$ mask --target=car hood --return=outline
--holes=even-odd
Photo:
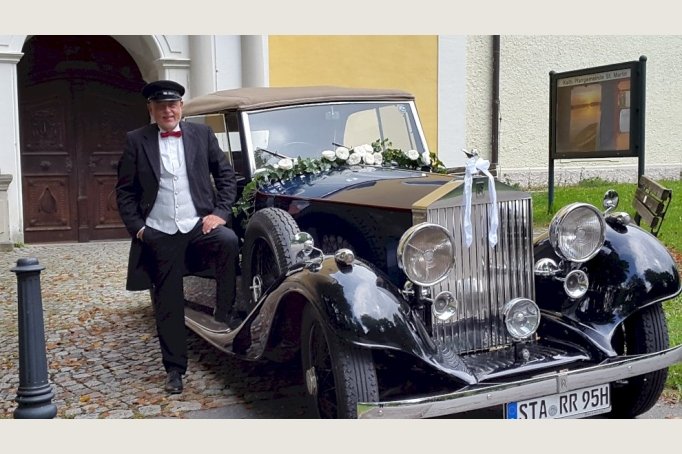
[[[414,202],[423,198],[444,184],[453,180],[453,176],[433,174],[426,172],[358,166],[354,168],[347,168],[335,170],[317,175],[309,175],[262,188],[260,192],[270,195],[289,197],[306,200],[311,200],[315,199],[338,203],[373,206],[386,208],[410,210]]]

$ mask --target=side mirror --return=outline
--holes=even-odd
[[[603,206],[605,210],[604,215],[614,210],[618,205],[619,201],[619,197],[617,191],[610,189],[604,195],[603,202]]]

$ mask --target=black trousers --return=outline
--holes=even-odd
[[[201,221],[189,232],[184,234],[180,232],[170,235],[146,226],[143,236],[146,254],[150,255],[149,263],[153,286],[154,311],[164,366],[167,372],[174,369],[184,374],[187,368],[187,335],[184,320],[184,300],[183,277],[187,269],[212,269],[215,275],[217,292],[216,311],[230,312],[234,303],[236,290],[236,263],[238,255],[238,240],[236,234],[228,227],[220,226],[206,234],[202,234],[202,225]]]

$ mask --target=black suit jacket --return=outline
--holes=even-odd
[[[151,281],[146,270],[143,243],[136,238],[137,232],[145,225],[145,221],[155,202],[158,193],[161,162],[158,140],[158,128],[156,124],[151,124],[127,133],[124,151],[118,165],[118,179],[116,190],[119,213],[132,239],[128,267],[128,272],[126,288],[130,290],[143,290],[151,287]],[[180,127],[183,133],[183,143],[191,196],[199,216],[214,214],[229,221],[232,206],[236,197],[236,181],[234,172],[221,149],[211,128],[204,125],[186,122],[181,122]],[[216,186],[214,191],[211,175]]]

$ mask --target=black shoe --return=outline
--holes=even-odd
[[[233,311],[232,313],[215,310],[214,315],[214,320],[221,323],[226,325],[232,330],[236,329],[241,323],[245,317],[241,311]]]
[[[235,312],[230,316],[226,322],[226,323],[231,330],[234,330],[241,325],[243,319],[239,314]]]
[[[243,319],[238,315],[233,313],[233,314],[224,317],[219,319],[217,316],[214,316],[214,319],[222,324],[226,325],[230,330],[234,330],[241,325]]]
[[[183,389],[182,376],[179,370],[171,370],[167,375],[164,390],[171,394],[177,394],[181,393]]]
[[[215,307],[213,316],[215,321],[226,324],[230,318],[230,314],[231,310],[229,309],[216,308]]]

